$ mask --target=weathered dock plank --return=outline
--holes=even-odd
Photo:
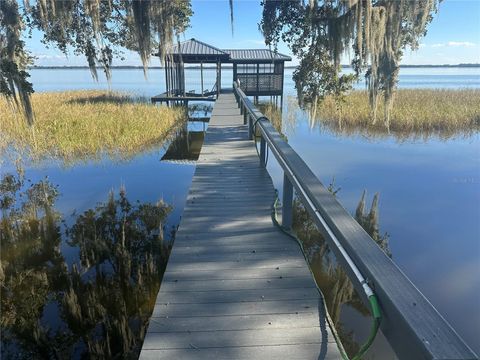
[[[208,129],[194,176],[184,212],[144,342],[140,357],[144,359],[335,359],[342,358],[325,317],[323,301],[315,287],[314,281],[299,247],[292,240],[273,225],[271,218],[271,206],[276,196],[270,176],[260,164],[253,142],[248,140],[247,130],[233,94],[222,94],[215,104]]]

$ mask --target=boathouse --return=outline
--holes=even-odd
[[[283,96],[284,65],[286,61],[291,61],[291,57],[268,49],[220,49],[193,38],[178,44],[174,45],[166,58],[165,65],[165,84],[166,92],[152,98],[152,102],[178,100],[184,101],[201,100],[215,100],[221,92],[222,64],[233,64],[233,74],[232,83],[236,82],[247,96],[252,96],[256,98],[260,96]],[[185,64],[196,64],[200,66],[200,93],[186,88]],[[210,66],[215,64],[216,76],[214,87],[205,89],[204,78],[204,65]]]

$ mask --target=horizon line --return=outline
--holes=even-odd
[[[417,67],[419,68],[424,67],[480,67],[480,63],[459,63],[457,64],[408,64],[400,65],[400,68]],[[34,65],[27,68],[30,69],[89,69],[89,66],[85,65]],[[114,69],[120,69],[124,68],[135,69],[143,69],[143,65],[116,65],[109,68]],[[164,69],[164,66],[148,66],[147,69]],[[350,68],[353,67],[349,64],[342,64],[341,67],[344,68]],[[299,65],[291,65],[289,66],[285,66],[285,68],[297,68]],[[186,67],[187,68],[200,68],[200,66],[195,65]],[[229,68],[234,67],[229,64],[224,68]],[[216,67],[204,66],[204,68],[214,68]],[[100,66],[96,66],[97,69],[104,69]]]

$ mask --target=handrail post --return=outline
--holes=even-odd
[[[253,120],[251,115],[250,115],[247,110],[248,124],[248,132],[249,132],[248,136],[249,140],[252,140],[253,138]]]
[[[292,227],[293,219],[293,185],[288,177],[284,171],[283,188],[282,211],[282,226],[289,231]]]
[[[243,115],[244,113],[244,108],[241,102],[239,100],[238,104],[240,108],[240,114]]]
[[[243,122],[245,126],[247,124],[247,120],[248,114],[246,107],[244,103],[242,103],[243,113]]]
[[[263,167],[267,166],[266,165],[266,143],[265,139],[263,135],[261,135],[260,138],[260,162]]]

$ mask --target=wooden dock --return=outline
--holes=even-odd
[[[183,215],[150,322],[141,353],[140,359],[303,359],[340,359],[341,357],[325,315],[323,303],[299,246],[290,238],[273,225],[271,218],[271,207],[275,197],[272,181],[266,169],[261,165],[252,141],[248,139],[248,129],[238,108],[233,94],[221,94],[214,107]]]

